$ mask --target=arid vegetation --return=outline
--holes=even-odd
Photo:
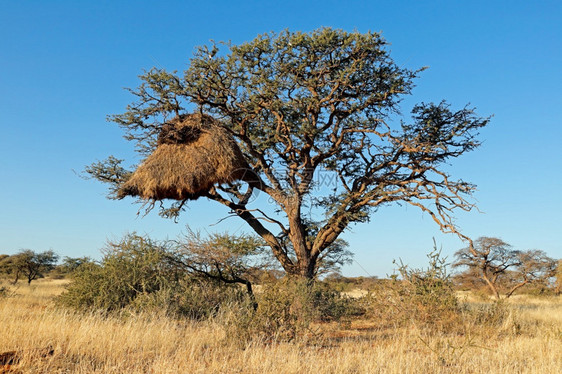
[[[238,276],[253,280],[254,292],[249,294],[244,282],[231,284],[195,271],[178,276],[178,266],[170,252],[187,264],[192,253],[182,254],[144,237],[130,235],[106,248],[102,262],[84,261],[77,265],[69,279],[38,279],[30,285],[3,283],[0,299],[0,324],[3,328],[0,352],[17,352],[17,359],[9,369],[27,373],[176,373],[180,372],[231,373],[327,373],[420,372],[443,373],[553,373],[562,370],[562,302],[557,295],[530,296],[520,292],[498,302],[477,292],[457,291],[451,281],[446,263],[436,250],[429,254],[427,268],[415,269],[399,263],[397,274],[389,279],[352,279],[333,276],[313,284],[302,280],[278,279],[264,270],[259,278],[242,255],[237,261],[223,254],[223,265],[236,266]],[[247,248],[257,248],[243,240],[237,246],[238,253],[249,254]],[[206,239],[191,237],[196,245],[206,244]],[[226,240],[223,235],[208,240]],[[197,256],[200,266],[206,261]]]
[[[454,212],[473,210],[475,185],[448,174],[450,162],[480,147],[479,132],[490,121],[468,106],[455,109],[447,102],[414,104],[405,118],[400,104],[410,95],[423,68],[411,70],[391,58],[387,43],[379,33],[321,28],[308,33],[287,31],[265,34],[243,44],[214,43],[197,48],[182,76],[156,67],[143,73],[139,87],[129,90],[136,100],[123,113],[108,117],[125,131],[125,138],[136,143],[140,163],[128,169],[114,155],[85,167],[87,176],[109,184],[109,198],[135,197],[149,211],[159,205],[162,217],[178,219],[190,201],[202,198],[225,206],[227,217],[239,217],[253,234],[214,233],[204,237],[195,231],[175,240],[159,241],[133,233],[106,245],[99,261],[88,258],[65,258],[57,265],[58,256],[52,251],[36,253],[28,249],[12,256],[0,255],[0,372],[43,373],[415,373],[553,373],[562,371],[562,305],[559,297],[562,274],[557,262],[541,250],[514,250],[500,239],[483,237],[473,241],[455,225]],[[354,224],[367,222],[382,206],[406,204],[429,216],[443,232],[458,235],[468,246],[455,253],[454,274],[436,246],[428,255],[428,266],[417,269],[396,261],[396,273],[386,279],[348,279],[338,272],[353,256],[341,235]],[[320,173],[331,177],[333,186],[317,179]],[[268,197],[268,204],[256,198],[258,193]]]

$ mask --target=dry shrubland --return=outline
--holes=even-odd
[[[15,369],[25,373],[242,373],[400,373],[409,372],[454,373],[556,373],[562,371],[562,303],[560,297],[538,298],[519,296],[503,304],[486,303],[460,296],[456,313],[450,308],[444,315],[459,313],[448,325],[418,318],[397,320],[399,303],[392,307],[386,304],[388,314],[374,312],[384,302],[382,295],[373,291],[363,308],[374,308],[360,316],[346,317],[330,321],[314,320],[294,339],[265,340],[259,337],[239,343],[240,332],[224,321],[228,317],[220,314],[205,320],[180,319],[157,313],[132,312],[107,314],[75,312],[59,307],[54,301],[68,281],[43,279],[31,285],[8,289],[0,299],[0,352],[21,351],[21,360]],[[52,356],[41,357],[34,352],[47,347],[55,349]],[[408,309],[404,313],[416,313],[428,307],[417,299],[421,309]],[[386,298],[394,296],[387,288]]]

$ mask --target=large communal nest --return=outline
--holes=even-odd
[[[118,191],[117,197],[134,196],[155,200],[170,199],[181,200],[190,199],[195,200],[209,191],[214,185],[232,182],[244,178],[245,173],[249,168],[243,155],[230,133],[222,127],[211,116],[200,114],[189,114],[180,116],[162,126],[155,151],[144,161]]]

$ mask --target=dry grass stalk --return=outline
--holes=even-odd
[[[244,178],[244,173],[249,167],[242,153],[232,136],[211,117],[203,114],[191,114],[181,116],[164,125],[159,136],[156,150],[142,163],[118,192],[118,197],[136,196],[149,200],[157,200],[168,199],[183,200],[187,199],[194,200],[202,196],[211,189],[214,185],[227,183]]]

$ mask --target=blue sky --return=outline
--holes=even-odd
[[[189,223],[194,229],[244,231],[243,222],[232,219],[220,225],[210,226],[226,213],[221,206],[201,200],[190,205],[177,224],[152,213],[145,217],[137,216],[139,208],[129,200],[115,201],[105,199],[105,186],[78,177],[85,165],[111,154],[123,158],[133,158],[133,146],[122,139],[121,129],[104,119],[110,114],[121,113],[133,98],[122,88],[138,86],[141,71],[155,66],[173,70],[184,70],[195,47],[211,40],[231,40],[234,44],[253,39],[257,34],[284,29],[310,31],[321,26],[362,31],[381,31],[390,44],[394,61],[410,68],[429,66],[418,81],[413,96],[404,102],[404,113],[414,102],[449,100],[457,109],[470,102],[482,116],[494,115],[491,124],[481,132],[483,147],[454,161],[450,169],[453,176],[477,183],[479,190],[475,195],[481,212],[457,214],[457,222],[468,236],[497,236],[519,249],[541,248],[553,257],[562,258],[562,175],[562,125],[562,3],[555,1],[384,1],[216,1],[212,2],[132,1],[110,2],[49,1],[0,1],[0,253],[13,253],[25,247],[38,251],[52,249],[64,256],[97,256],[107,239],[115,239],[132,230],[162,238],[175,238]],[[376,213],[370,223],[355,226],[344,236],[355,253],[356,263],[344,269],[345,275],[384,275],[392,272],[392,259],[400,258],[416,267],[424,264],[434,236],[448,257],[463,245],[455,236],[441,234],[429,217],[410,207],[388,207]]]

